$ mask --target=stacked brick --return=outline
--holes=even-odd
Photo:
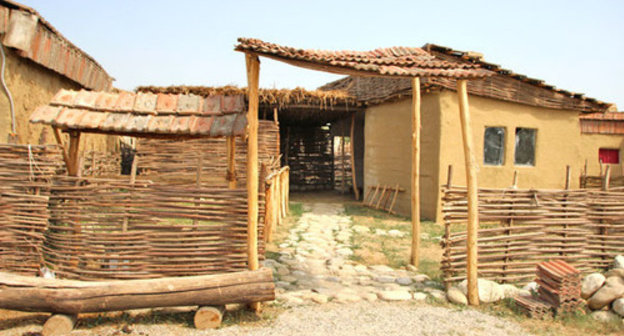
[[[538,292],[540,297],[552,305],[557,314],[567,313],[571,313],[577,310],[580,306],[582,302],[581,297],[581,272],[564,261],[550,261],[538,264],[537,269],[537,277],[536,281],[539,286]]]
[[[579,309],[583,301],[581,299],[581,272],[564,261],[554,261],[542,262],[537,265],[536,273],[537,277],[536,282],[539,286],[538,292],[536,297],[518,297],[515,299],[517,306],[531,317],[536,318],[543,318],[547,316],[552,316],[553,313],[557,315],[575,312]]]

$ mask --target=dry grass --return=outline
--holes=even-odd
[[[351,96],[344,91],[338,91],[306,90],[300,87],[293,89],[259,89],[259,95],[260,103],[282,108],[290,104],[300,104],[317,105],[322,108],[338,105],[344,105],[353,106],[357,105],[355,98]],[[247,88],[241,88],[231,85],[220,87],[190,86],[170,86],[166,87],[150,86],[138,86],[135,91],[140,92],[162,93],[173,94],[193,94],[201,96],[226,95],[247,95]]]

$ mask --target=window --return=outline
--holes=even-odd
[[[515,159],[514,161],[516,165],[522,165],[535,166],[535,156],[536,138],[536,134],[537,130],[528,128],[516,128],[515,137]]]
[[[619,156],[619,149],[614,149],[600,148],[599,151],[599,159],[602,163],[609,164],[618,164],[620,163]]]
[[[501,127],[486,127],[484,135],[484,164],[491,165],[503,165],[504,155],[505,133],[505,128]]]

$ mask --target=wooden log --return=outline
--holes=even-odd
[[[69,152],[68,155],[69,163],[67,167],[67,171],[69,176],[78,176],[79,172],[79,166],[80,162],[79,157],[79,152],[80,138],[81,132],[71,131],[70,134]]]
[[[611,166],[609,165],[607,165],[603,179],[602,186],[602,190],[604,191],[608,191],[610,186],[611,168],[610,170]]]
[[[249,303],[272,300],[275,296],[272,272],[268,267],[257,270],[188,277],[169,277],[144,280],[98,281],[87,282],[70,280],[49,279],[23,276],[0,272],[0,308],[32,312],[47,312],[67,314],[114,311],[159,307],[223,305],[230,303]]]
[[[258,134],[259,82],[259,77],[260,63],[257,55],[246,53],[246,64],[248,88],[247,139],[248,148],[247,155],[247,187],[248,197],[247,240],[247,247],[248,267],[251,271],[259,268],[258,251],[258,214],[259,210],[258,201]],[[256,311],[260,311],[260,303],[254,302],[249,306]]]
[[[420,256],[420,236],[421,232],[420,221],[420,140],[421,124],[420,107],[421,103],[420,88],[420,80],[417,76],[412,79],[412,156],[411,191],[411,213],[412,231],[411,258],[410,263],[414,266],[418,268]]]
[[[199,308],[196,312],[194,316],[194,322],[195,328],[201,330],[218,328],[222,324],[223,317],[225,310],[225,305],[219,306],[204,306]]]
[[[468,260],[467,264],[468,294],[468,300],[471,305],[478,305],[479,301],[477,279],[478,258],[477,245],[477,232],[479,227],[478,200],[477,164],[474,153],[471,123],[466,85],[466,80],[459,80],[457,83],[457,88],[460,112],[460,118],[464,151],[465,165],[467,183],[468,203],[467,244],[467,250]]]
[[[265,193],[265,242],[271,242],[272,240],[273,231],[275,224],[273,216],[275,214],[273,209],[274,205],[273,185],[272,181],[268,181]]]
[[[47,319],[43,326],[41,334],[43,336],[57,336],[68,335],[72,331],[75,324],[77,317],[74,315],[54,314],[49,318]]]
[[[352,183],[355,199],[357,202],[359,199],[359,190],[357,184],[357,180],[355,162],[355,143],[354,139],[355,127],[355,117],[357,116],[353,112],[351,116],[350,137],[350,154],[352,181]]]

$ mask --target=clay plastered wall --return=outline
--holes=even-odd
[[[581,145],[580,147],[583,164],[587,159],[588,175],[598,176],[600,174],[599,153],[599,148],[619,149],[620,157],[620,164],[611,164],[611,176],[620,176],[624,175],[624,165],[622,161],[624,158],[624,135],[589,134],[581,134]],[[607,165],[603,165],[603,173],[606,166]],[[573,178],[578,177],[573,175]]]
[[[474,96],[470,96],[469,100],[476,160],[479,164],[478,181],[480,187],[502,188],[511,186],[515,170],[519,173],[518,188],[562,188],[565,184],[565,173],[566,165],[571,165],[572,188],[579,188],[579,177],[586,158],[593,157],[597,161],[599,147],[614,145],[616,149],[619,143],[608,137],[588,136],[581,136],[578,112],[534,107]],[[440,95],[440,102],[442,111],[441,136],[440,181],[446,181],[447,167],[450,163],[454,166],[453,184],[466,185],[463,149],[456,92],[443,91]],[[486,126],[506,127],[504,162],[501,166],[483,165],[483,150],[484,132]],[[515,136],[515,127],[537,128],[535,166],[520,166],[514,164]],[[590,173],[598,168],[590,166]]]
[[[394,210],[403,215],[409,216],[411,211],[411,120],[411,97],[396,102],[388,103],[368,108],[365,113],[364,136],[365,145],[364,162],[364,183],[366,187],[380,184],[394,185],[398,184],[407,190],[398,196]],[[421,105],[422,121],[421,150],[421,215],[425,218],[434,218],[438,195],[439,184],[437,170],[439,165],[438,161],[439,153],[439,106],[437,94],[425,94]]]
[[[30,115],[36,107],[49,103],[53,96],[62,88],[78,90],[80,86],[72,81],[27,59],[20,57],[11,49],[5,48],[7,59],[5,73],[6,82],[13,97],[15,106],[16,124],[17,133],[22,144],[38,144],[43,125],[34,125],[28,122]],[[82,135],[81,149],[90,150],[94,147],[98,151],[110,151],[114,149],[115,143],[114,138],[101,135]],[[11,129],[9,102],[3,90],[0,89],[0,143],[6,142]],[[55,143],[54,135],[48,128],[47,143]]]

